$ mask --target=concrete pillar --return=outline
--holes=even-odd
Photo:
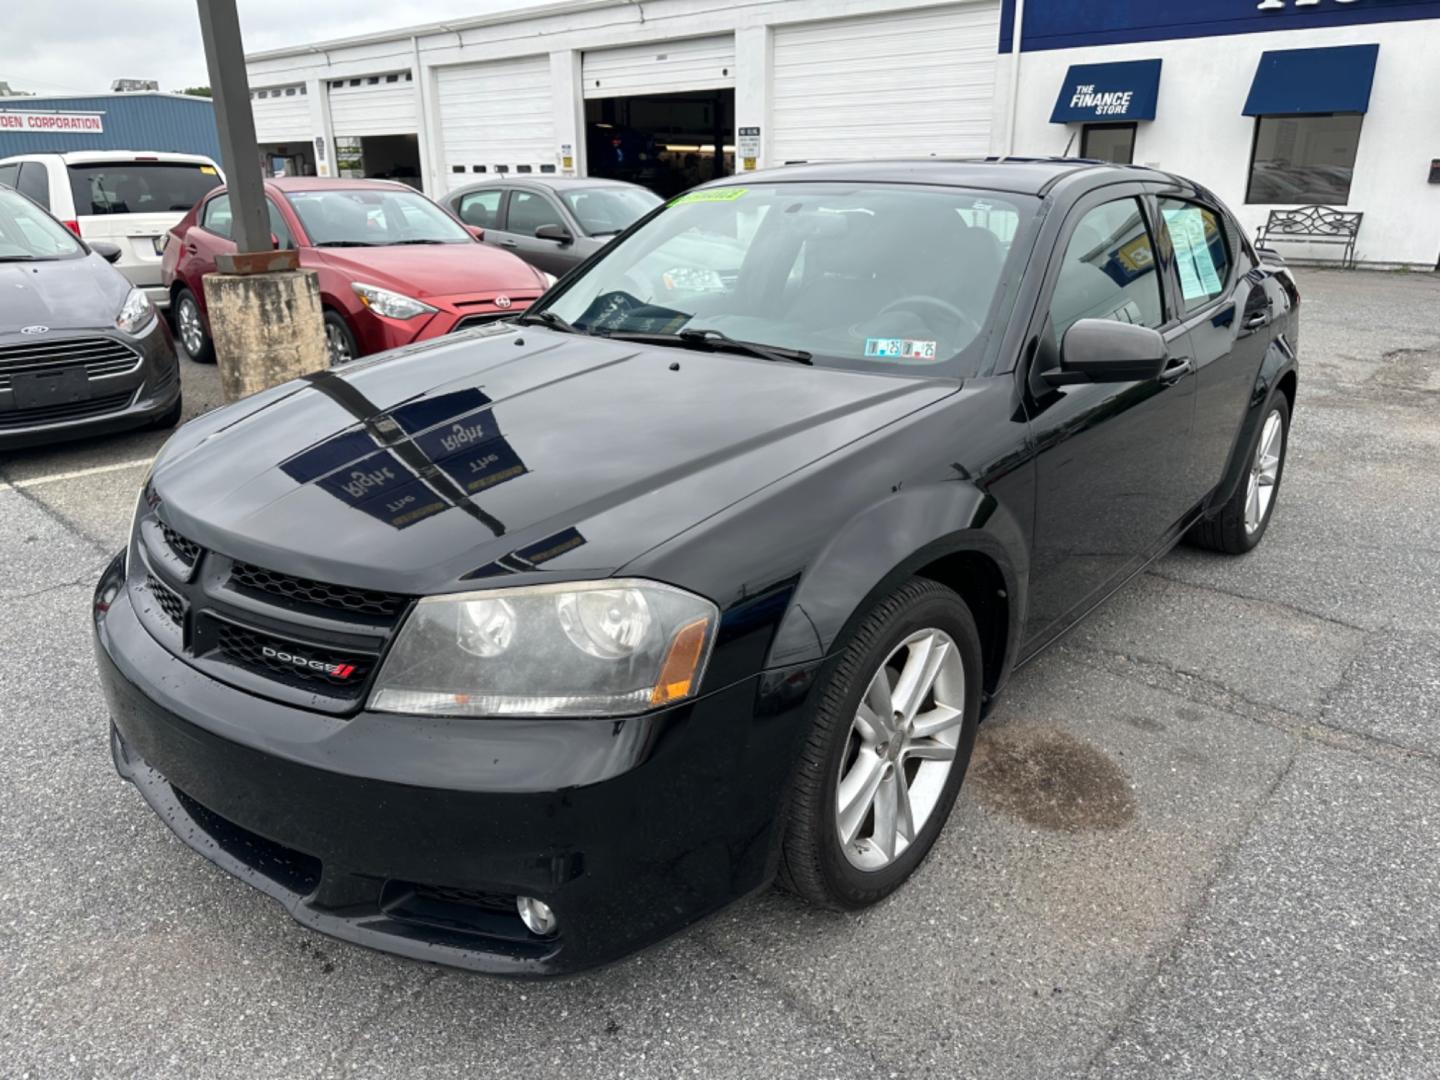
[[[581,52],[577,50],[562,50],[550,53],[554,123],[556,145],[554,149],[557,174],[569,176],[586,176],[584,104],[581,87]],[[565,157],[570,157],[570,166],[566,166]]]
[[[736,31],[735,40],[736,58],[735,113],[736,129],[760,128],[760,151],[754,167],[760,169],[766,168],[770,135],[771,27],[762,25],[742,27]],[[741,142],[737,138],[736,173],[744,172],[746,163]],[[729,137],[735,138],[737,133],[730,133]]]
[[[230,402],[329,365],[317,275],[310,270],[249,274],[209,274],[202,278],[224,400]]]

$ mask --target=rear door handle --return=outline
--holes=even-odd
[[[1162,384],[1173,385],[1195,370],[1194,364],[1191,358],[1187,357],[1172,357],[1169,361],[1159,377]]]
[[[518,242],[512,239],[503,239],[499,242],[501,246],[512,248],[518,247]]]

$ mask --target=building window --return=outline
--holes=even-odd
[[[474,173],[485,173],[487,170],[487,166],[483,165],[472,165],[471,170]]]
[[[386,83],[395,83],[399,81],[399,77],[398,74],[392,74],[386,76]]]
[[[552,174],[556,172],[556,166],[552,164],[541,164],[540,169],[541,173],[548,173]]]
[[[1246,202],[1252,204],[1308,204],[1345,205],[1348,201],[1363,117],[1362,113],[1257,117],[1250,175]]]
[[[1083,125],[1080,155],[1084,158],[1105,161],[1120,164],[1133,164],[1137,123],[1101,123]]]
[[[295,96],[297,92],[296,88],[290,87],[285,90],[285,96]]]
[[[452,165],[452,173],[457,174],[463,174],[465,170],[463,165]]]

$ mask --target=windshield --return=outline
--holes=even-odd
[[[82,254],[83,250],[72,234],[25,198],[8,189],[0,188],[0,262],[13,261],[48,260],[72,257]]]
[[[808,183],[705,189],[679,197],[646,225],[592,261],[545,309],[582,332],[622,336],[627,333],[673,334],[705,330],[741,341],[806,352],[818,363],[865,369],[905,370],[915,374],[957,374],[975,367],[960,358],[969,350],[979,350],[1014,238],[1033,212],[1034,199],[969,190],[854,183]]]
[[[200,163],[116,162],[68,165],[68,172],[77,216],[139,213],[184,213],[222,181],[215,166]]]
[[[292,192],[286,194],[314,246],[381,246],[403,244],[470,243],[474,240],[457,222],[431,201],[415,192],[398,189],[359,189]]]
[[[562,192],[562,197],[587,236],[613,235],[621,232],[661,202],[660,197],[647,190],[634,187],[596,187]]]

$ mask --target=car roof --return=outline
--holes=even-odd
[[[474,178],[462,187],[453,189],[447,194],[452,195],[465,191],[522,185],[547,187],[554,189],[593,188],[637,188],[641,190],[650,190],[641,186],[624,180],[601,177],[581,177],[541,174],[507,175],[494,175],[488,178]]]
[[[284,177],[270,179],[265,182],[269,187],[282,192],[323,191],[334,190],[392,190],[398,187],[421,194],[418,190],[402,182],[393,180],[310,177]]]
[[[209,156],[183,153],[139,150],[87,150],[38,155],[32,156],[53,156],[61,158],[68,164],[98,163],[120,161],[150,161],[174,163],[189,163],[207,165],[217,165]]]
[[[737,183],[813,182],[866,182],[928,184],[992,190],[1040,196],[1062,180],[1083,175],[1091,187],[1128,180],[1174,181],[1173,176],[1148,167],[1119,165],[1090,159],[993,157],[964,159],[926,158],[792,164],[710,182],[703,187],[733,186]]]

